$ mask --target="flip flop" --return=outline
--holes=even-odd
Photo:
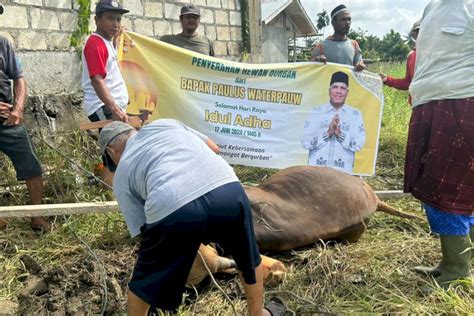
[[[270,312],[272,316],[284,316],[287,309],[283,302],[280,298],[276,297],[273,297],[269,299],[269,301],[265,304],[264,308]]]

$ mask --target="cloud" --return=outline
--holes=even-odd
[[[370,34],[382,37],[392,29],[402,34],[407,34],[411,28],[412,24],[421,17],[423,9],[429,2],[429,0],[400,0],[396,1],[378,0],[345,0],[344,3],[351,11],[352,15],[352,28],[355,29],[359,28],[365,30]],[[328,13],[342,1],[308,0],[300,0],[309,15],[315,23],[317,13],[325,9]],[[332,32],[331,26],[325,29],[326,36]]]

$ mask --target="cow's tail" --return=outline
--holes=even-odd
[[[420,221],[424,221],[425,219],[417,215],[413,214],[406,213],[398,210],[386,203],[378,199],[377,203],[377,207],[376,211],[380,211],[391,215],[402,217],[402,218],[413,219]]]

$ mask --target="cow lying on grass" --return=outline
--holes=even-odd
[[[268,252],[283,251],[309,245],[320,240],[333,240],[355,242],[360,238],[365,229],[365,222],[372,213],[380,211],[407,218],[423,220],[418,216],[401,212],[379,200],[369,185],[361,179],[331,168],[307,166],[297,166],[281,170],[256,187],[244,187],[252,205],[253,221],[258,245],[261,252]],[[234,266],[232,260],[218,256],[216,251],[209,247],[201,246],[200,250],[213,273],[224,271]],[[266,282],[277,283],[284,279],[285,271],[284,265],[279,261],[263,256],[263,265],[265,270]],[[198,254],[188,279],[188,284],[197,284],[208,274]]]

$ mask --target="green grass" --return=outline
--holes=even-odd
[[[435,264],[441,257],[437,238],[429,234],[427,223],[418,223],[377,213],[369,219],[366,231],[359,242],[351,245],[318,243],[305,248],[272,255],[285,263],[288,273],[284,282],[276,288],[267,288],[269,295],[277,295],[283,298],[291,310],[300,315],[311,315],[319,312],[342,313],[360,313],[473,314],[473,294],[462,290],[444,291],[438,290],[427,296],[419,290],[428,280],[413,273],[411,267],[421,264]],[[137,241],[130,239],[121,215],[117,213],[81,215],[54,218],[54,231],[39,236],[30,230],[26,219],[11,219],[8,228],[0,233],[0,298],[18,302],[23,313],[45,312],[54,309],[61,314],[72,313],[79,308],[88,313],[97,313],[101,310],[103,295],[102,283],[104,276],[100,265],[104,266],[108,280],[117,280],[123,293],[115,293],[109,286],[108,297],[109,313],[123,313],[126,309],[125,290],[134,263]],[[385,88],[385,102],[376,177],[367,179],[374,189],[401,189],[403,181],[403,165],[410,110],[407,104],[407,93]],[[45,145],[38,143],[38,154],[45,167],[45,203],[97,201],[113,199],[110,191],[99,185],[90,185],[86,176]],[[180,307],[180,314],[196,313],[202,315],[231,314],[231,305],[211,282],[205,282],[195,291],[191,289],[186,295],[186,303]],[[60,135],[55,139],[60,149],[90,171],[99,162],[96,144],[84,133],[75,132]],[[0,205],[20,205],[28,202],[24,186],[17,184],[11,164],[0,154],[1,190]],[[40,264],[51,290],[42,296],[18,297],[30,274],[19,258],[26,254]],[[235,278],[225,277],[218,280],[219,284],[230,297],[236,310],[244,314],[245,302],[241,286]],[[243,183],[258,184],[276,170],[235,166],[236,172]],[[390,204],[401,210],[421,213],[419,202],[410,198],[390,200]],[[404,64],[370,65],[372,72],[383,71],[401,77],[404,73]],[[91,247],[98,258],[99,263],[78,239],[78,237]]]

